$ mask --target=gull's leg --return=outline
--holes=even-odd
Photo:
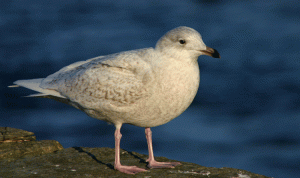
[[[120,160],[120,142],[122,135],[120,132],[120,128],[122,127],[116,127],[116,130],[114,135],[115,137],[115,159],[114,168],[119,171],[128,174],[135,174],[141,172],[147,171],[148,170],[144,169],[134,166],[129,166],[121,165]]]
[[[148,162],[148,167],[151,168],[174,168],[176,166],[182,164],[179,162],[159,162],[155,161],[153,152],[152,139],[152,132],[150,128],[149,127],[145,128],[145,132],[147,141],[149,154],[149,158],[145,161]]]

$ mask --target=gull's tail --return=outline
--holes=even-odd
[[[40,93],[30,95],[26,97],[38,97],[53,96],[61,98],[66,98],[63,96],[58,92],[54,90],[41,88],[40,85],[42,81],[45,78],[39,78],[37,79],[19,80],[15,81],[14,84],[16,85],[7,86],[10,87],[24,87],[38,92]]]

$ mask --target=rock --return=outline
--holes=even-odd
[[[17,144],[24,145],[17,148],[21,154],[15,154],[14,158],[8,157],[1,157],[0,162],[0,177],[70,177],[74,178],[91,177],[150,177],[154,178],[159,177],[208,177],[213,178],[217,177],[246,178],[266,178],[266,176],[256,174],[243,170],[231,168],[217,168],[201,166],[193,163],[181,162],[183,164],[172,169],[151,169],[147,172],[141,173],[134,175],[128,175],[117,171],[113,169],[114,159],[114,149],[110,148],[92,148],[76,147],[64,149],[62,147],[57,141],[25,141],[21,142],[4,142],[0,143],[0,149],[2,154],[4,145],[9,144],[14,144],[14,146],[9,146],[13,154],[15,152],[14,148]],[[135,165],[143,168],[147,168],[147,163],[144,161],[147,159],[147,155],[121,150],[121,162],[125,165]],[[36,155],[32,151],[28,155],[26,150],[31,150],[32,147],[39,147],[35,145],[40,145],[39,149],[36,149]],[[157,161],[176,161],[161,157],[156,157]],[[45,151],[46,145],[48,145],[49,150]],[[20,156],[18,160],[16,156]],[[41,151],[43,147],[44,151]],[[7,152],[5,155],[9,155]]]
[[[30,132],[19,129],[7,127],[0,127],[0,143],[5,142],[14,142],[31,141],[35,141],[36,139],[33,132]]]
[[[24,130],[6,127],[0,127],[0,161],[4,159],[9,162],[18,159],[22,158],[26,156],[37,156],[54,152],[63,149],[62,145],[58,142],[53,140],[50,140],[36,141],[36,137],[35,137],[33,132],[24,131]]]

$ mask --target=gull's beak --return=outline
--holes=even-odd
[[[220,58],[220,55],[217,50],[214,49],[209,47],[206,47],[206,50],[199,50],[202,52],[206,55],[210,56],[214,58]]]

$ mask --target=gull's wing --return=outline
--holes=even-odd
[[[148,50],[154,50],[150,48],[141,50],[129,51],[91,59],[87,61],[79,62],[66,67],[44,79],[40,86],[41,88],[50,89],[57,91],[63,96],[78,104],[82,107],[89,109],[102,108],[109,105],[115,107],[128,105],[136,102],[142,98],[150,96],[152,92],[151,90],[154,76],[150,64],[143,59],[146,58],[153,57],[149,55]]]

